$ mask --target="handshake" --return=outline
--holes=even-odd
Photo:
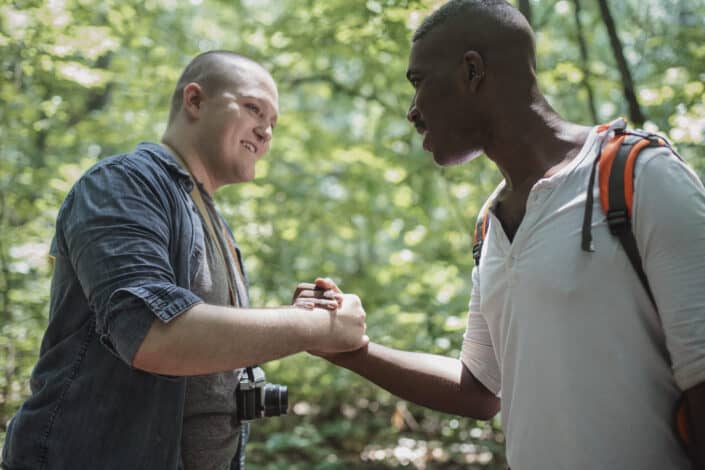
[[[331,279],[318,278],[314,283],[300,283],[295,290],[292,301],[295,307],[311,310],[317,315],[326,315],[326,329],[318,337],[318,344],[315,349],[308,352],[318,355],[327,356],[336,353],[351,351],[359,349],[367,345],[369,338],[365,335],[366,327],[365,321],[366,315],[359,297],[353,294],[344,294]]]

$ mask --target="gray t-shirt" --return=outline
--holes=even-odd
[[[219,373],[188,377],[187,383],[181,444],[182,465],[185,470],[228,470],[237,451],[240,435],[240,426],[237,421],[235,393],[241,370],[236,370]],[[204,239],[203,264],[192,284],[192,291],[209,304],[226,306],[231,304],[231,298],[228,277],[232,278],[232,283],[235,294],[235,306],[246,307],[249,303],[246,289],[230,249],[220,226],[219,219],[211,198],[201,189],[201,195],[215,231],[217,240],[213,240],[205,222],[203,223]],[[221,254],[225,255],[225,263]]]

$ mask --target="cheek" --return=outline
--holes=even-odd
[[[245,132],[247,124],[247,120],[242,118],[238,116],[233,116],[231,115],[226,117],[222,124],[224,132],[226,138],[234,140],[241,140]]]
[[[435,122],[432,125],[438,126],[437,120],[443,117],[445,104],[443,95],[439,94],[435,90],[429,89],[427,90],[419,90],[416,99],[416,105],[424,121],[428,124],[429,119]]]

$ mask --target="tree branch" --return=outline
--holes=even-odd
[[[531,26],[532,22],[532,12],[530,0],[519,0],[518,5],[520,11],[525,17]]]
[[[598,118],[596,110],[593,90],[590,81],[589,59],[582,23],[580,16],[581,12],[581,5],[580,0],[574,0],[575,11],[574,15],[577,32],[577,38],[579,46],[581,59],[581,67],[583,74],[582,84],[586,91],[588,98],[588,106],[590,111],[593,124],[598,124]]]
[[[645,118],[638,102],[629,68],[623,53],[623,47],[619,38],[613,18],[611,14],[606,0],[598,0],[603,20],[607,28],[611,46],[621,75],[623,87],[624,95],[629,107],[629,118],[636,126],[642,126],[645,121]]]

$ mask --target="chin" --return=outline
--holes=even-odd
[[[463,164],[471,161],[477,158],[483,154],[482,149],[473,149],[459,152],[445,151],[441,149],[435,149],[432,151],[434,160],[438,165],[443,167]]]
[[[243,175],[242,174],[237,176],[237,178],[234,178],[232,182],[233,184],[242,183],[247,183],[253,181],[255,176],[256,175],[252,174]]]
[[[240,167],[232,168],[230,170],[230,176],[231,174],[230,183],[244,183],[252,181],[255,177],[255,171],[254,167],[250,168],[239,166]]]

